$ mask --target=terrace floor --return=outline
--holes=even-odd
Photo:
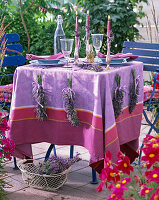
[[[99,194],[96,190],[99,184],[90,184],[91,178],[91,169],[88,164],[89,158],[89,153],[84,147],[76,146],[74,148],[74,152],[79,152],[82,160],[73,165],[71,171],[68,176],[68,180],[60,189],[55,192],[50,192],[36,189],[28,187],[22,180],[22,176],[20,170],[13,170],[13,161],[8,162],[5,167],[5,170],[8,171],[8,176],[7,181],[13,186],[10,188],[6,188],[7,193],[7,197],[11,200],[87,200],[91,199],[100,200],[104,200],[108,196],[108,192],[106,188],[101,192]],[[40,143],[32,145],[34,156],[33,158],[44,157],[47,150],[50,144],[43,142],[45,143]],[[58,156],[65,156],[69,157],[69,146],[56,146]],[[141,130],[140,143],[145,136],[148,132],[148,126],[142,125]]]

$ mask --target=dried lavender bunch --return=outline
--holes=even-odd
[[[129,111],[131,114],[134,109],[135,109],[137,101],[138,101],[139,89],[139,77],[136,78],[135,75],[135,71],[133,68],[131,72],[132,73],[133,79],[133,81],[131,85],[130,86],[129,101]]]
[[[93,65],[87,64],[83,64],[79,66],[83,69],[91,70],[94,71],[99,72],[103,71],[103,68],[99,65]]]
[[[46,101],[44,90],[42,86],[42,77],[39,73],[39,75],[37,75],[37,82],[33,82],[33,91],[32,89],[33,96],[37,104],[36,106],[36,110],[37,118],[41,120],[45,120],[47,119],[46,106],[47,102]]]
[[[74,109],[75,95],[74,91],[72,89],[72,78],[68,78],[67,80],[68,84],[68,87],[63,89],[62,91],[63,95],[63,99],[65,111],[66,111],[68,120],[70,121],[73,126],[79,126],[80,124],[77,114],[77,111]]]
[[[79,154],[75,154],[77,155],[71,159],[72,158],[66,158],[58,157],[54,155],[42,163],[39,163],[39,174],[44,174],[48,175],[61,173],[62,172],[66,170],[67,169],[76,162],[77,162],[82,159],[79,158]]]
[[[117,86],[114,92],[113,101],[112,99],[115,116],[115,119],[118,118],[121,113],[122,108],[123,100],[124,95],[123,94],[124,90],[120,87],[120,84],[121,78],[119,74],[117,74],[115,78],[115,80],[117,84]]]

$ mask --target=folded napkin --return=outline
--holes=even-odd
[[[37,60],[41,59],[46,60],[55,59],[59,59],[64,58],[64,56],[60,51],[60,53],[50,56],[46,58],[39,56],[38,56],[31,54],[26,54],[26,59],[29,60]]]
[[[131,61],[129,60],[133,60],[139,57],[137,56],[139,55],[133,55],[132,53],[128,53],[124,54],[122,53],[118,53],[114,55],[110,55],[112,59],[121,58],[128,58],[128,57],[130,58],[127,60]],[[106,55],[102,54],[103,53],[98,52],[98,57],[101,58],[106,58]]]

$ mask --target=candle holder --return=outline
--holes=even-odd
[[[75,64],[78,64],[79,62],[79,58],[80,44],[80,37],[79,39],[80,33],[77,31],[75,31],[75,50],[74,54]]]
[[[89,48],[89,44],[90,30],[90,26],[89,25],[87,26],[86,24],[86,58],[88,61]]]
[[[109,35],[107,37],[107,52],[106,61],[107,65],[106,70],[110,70],[110,66],[111,60],[110,51],[111,43],[114,38],[114,36],[112,30],[111,30]]]

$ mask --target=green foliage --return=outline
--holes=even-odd
[[[107,22],[107,18],[109,14],[111,17],[111,27],[114,34],[114,39],[112,42],[111,47],[111,51],[114,53],[121,52],[123,43],[126,40],[132,41],[138,38],[139,38],[139,32],[135,25],[139,23],[137,19],[139,16],[140,18],[144,15],[142,11],[141,12],[142,7],[139,8],[138,13],[135,13],[133,9],[137,6],[138,3],[142,1],[143,0],[116,0],[112,1],[106,0],[77,0],[80,5],[85,7],[85,13],[87,9],[90,10],[90,21],[91,31],[94,33],[103,33],[104,35],[103,47],[102,48],[103,53],[106,53],[106,44]],[[144,0],[145,3],[146,0]]]
[[[22,44],[24,51],[24,57],[26,53],[31,53],[38,55],[52,55],[54,51],[54,35],[57,25],[56,21],[57,15],[61,14],[63,18],[63,28],[67,38],[74,38],[73,33],[74,35],[76,16],[75,11],[71,3],[64,4],[63,7],[60,7],[59,2],[54,0],[34,0],[36,1],[28,0],[22,1],[22,8],[24,19],[30,38],[30,51],[28,52],[28,38],[21,19],[21,15],[19,1],[8,0],[8,4],[5,4],[4,1],[0,1],[0,19],[6,16],[5,24],[12,22],[12,24],[8,27],[7,32],[17,32],[20,36],[21,39],[20,42]],[[90,33],[103,33],[104,35],[103,45],[101,51],[102,53],[106,53],[107,49],[106,41],[107,25],[107,16],[110,15],[111,17],[111,24],[112,30],[114,34],[114,39],[111,45],[111,52],[114,53],[121,52],[123,43],[126,40],[130,40],[132,41],[139,37],[139,33],[135,25],[139,23],[137,18],[144,16],[142,11],[142,7],[140,6],[137,14],[132,10],[137,6],[139,2],[145,2],[148,0],[81,0],[77,0],[77,4],[79,5],[77,9],[79,18],[79,27],[81,44],[80,53],[79,52],[80,57],[85,57],[85,35],[86,13],[88,9],[90,12]],[[83,11],[81,11],[81,7],[85,7]],[[74,48],[73,46],[72,56],[73,56]],[[54,8],[53,6],[58,6],[58,8]],[[50,18],[48,21],[48,12]],[[91,36],[90,41],[91,43]]]

